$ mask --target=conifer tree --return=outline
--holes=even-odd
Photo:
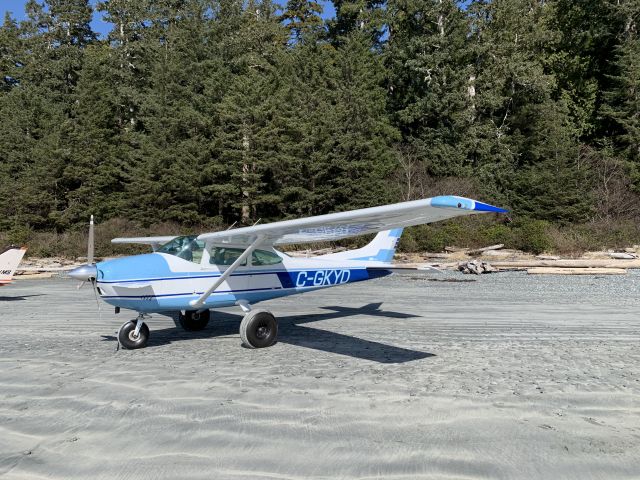
[[[281,17],[286,26],[291,32],[292,37],[295,42],[300,42],[304,37],[308,37],[317,33],[323,29],[323,21],[321,16],[323,9],[321,4],[312,0],[288,0],[284,11]]]
[[[7,11],[4,18],[4,22],[0,28],[0,95],[4,92],[8,91],[18,83],[18,76],[21,50],[20,49],[20,34],[17,23]]]
[[[612,119],[617,127],[614,135],[619,151],[632,163],[632,167],[635,172],[637,185],[640,189],[640,24],[640,6],[637,2],[627,1],[618,4],[618,14],[621,21],[620,43],[616,49],[615,65],[617,69],[617,74],[611,76],[612,88],[605,95],[606,102],[602,108],[602,113],[608,118]]]
[[[277,103],[282,100],[278,95],[279,84],[277,71],[279,54],[287,43],[287,33],[276,15],[274,5],[268,0],[258,2],[250,2],[238,16],[238,10],[229,10],[223,21],[240,27],[235,35],[222,39],[225,50],[225,60],[231,73],[225,94],[216,108],[217,132],[214,142],[214,162],[206,169],[205,174],[208,183],[225,186],[211,186],[207,190],[219,197],[219,211],[226,211],[229,217],[247,224],[260,218],[261,209],[269,203],[278,203],[277,191],[270,192],[265,187],[277,169],[278,137]]]
[[[395,124],[400,128],[404,140],[431,174],[438,176],[461,176],[470,174],[466,152],[461,147],[474,116],[470,87],[472,58],[466,49],[467,23],[464,14],[454,1],[448,0],[429,0],[410,2],[394,0],[387,5],[390,35],[385,54],[385,58],[389,76],[389,102]]]

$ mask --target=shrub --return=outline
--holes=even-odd
[[[29,228],[25,226],[15,226],[7,233],[6,238],[6,243],[20,246],[28,244],[33,236],[33,231]]]
[[[549,226],[548,222],[542,220],[524,219],[514,225],[514,247],[524,251],[539,254],[548,251],[552,248],[552,242],[548,230]]]

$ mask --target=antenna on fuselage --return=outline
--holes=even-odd
[[[226,230],[230,230],[231,229],[236,225],[237,221],[235,221],[232,225],[227,228]]]

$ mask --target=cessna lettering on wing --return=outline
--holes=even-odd
[[[296,280],[296,287],[303,287],[333,285],[343,284],[348,282],[350,278],[350,270],[343,270],[337,269],[335,270],[302,271],[298,273]]]

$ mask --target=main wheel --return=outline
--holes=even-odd
[[[118,333],[118,339],[121,346],[127,349],[135,349],[144,348],[147,344],[150,334],[148,326],[143,322],[137,335],[135,334],[135,330],[137,322],[135,319],[122,325]]]
[[[276,319],[270,312],[263,310],[254,310],[245,315],[240,326],[240,336],[243,344],[250,348],[262,348],[271,346],[276,342],[278,327]]]
[[[184,314],[180,313],[178,318],[181,326],[187,331],[199,331],[204,329],[207,325],[210,319],[210,310],[205,310],[203,311],[186,311]]]

